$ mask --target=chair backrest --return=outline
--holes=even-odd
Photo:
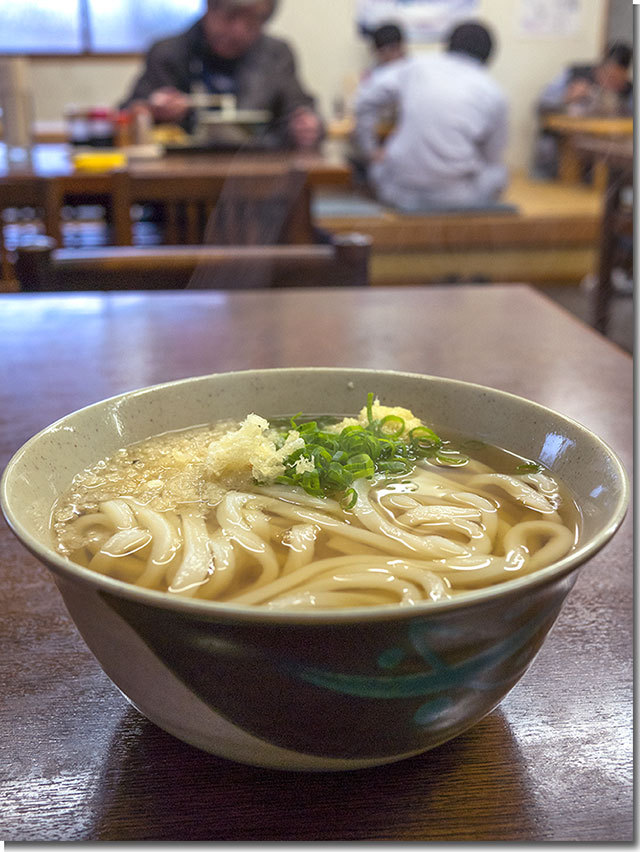
[[[16,267],[21,289],[25,291],[213,289],[253,289],[273,287],[366,286],[369,282],[370,238],[359,234],[337,236],[333,244],[320,245],[254,246],[212,246],[108,247],[82,250],[54,249],[41,240],[30,246],[24,245],[19,248]]]
[[[151,170],[140,171],[130,168],[113,175],[114,242],[118,245],[134,245],[131,211],[134,205],[151,205],[158,220],[161,243],[167,245],[196,245],[200,244],[237,245],[300,244],[313,242],[310,191],[306,173],[270,161],[245,174],[225,174],[219,170],[208,173],[206,169],[191,171],[184,169],[164,169],[160,180]]]

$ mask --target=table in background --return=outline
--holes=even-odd
[[[551,113],[542,117],[542,124],[545,130],[551,131],[560,137],[560,159],[558,173],[561,182],[573,184],[579,182],[581,175],[581,158],[575,144],[576,137],[587,136],[597,139],[631,139],[633,135],[633,118],[629,116],[575,116]],[[606,172],[597,165],[594,174],[594,186],[603,190],[606,185]]]
[[[224,153],[209,152],[191,153],[176,153],[145,159],[132,159],[127,167],[134,170],[151,171],[161,176],[163,171],[182,170],[186,168],[192,173],[202,170],[209,174],[214,171],[222,175],[237,172],[243,175],[252,170],[262,170],[285,163],[293,167],[307,171],[311,185],[344,185],[351,180],[350,166],[336,153],[327,148],[327,153],[278,152]],[[107,177],[109,173],[76,170],[72,158],[74,150],[70,145],[59,143],[44,143],[33,146],[31,166],[23,170],[11,171],[7,165],[4,145],[0,143],[0,181],[38,178],[46,180],[58,177],[73,179],[81,189],[84,180],[90,187],[93,179]]]
[[[41,198],[45,232],[62,245],[61,212],[65,204],[101,205],[107,210],[107,218],[111,221],[114,190],[114,171],[77,170],[72,161],[73,148],[67,144],[44,143],[33,146],[30,166],[16,171],[8,170],[5,145],[0,144],[0,214],[8,205],[3,198],[11,193],[11,205],[14,193],[25,190],[25,206],[32,206]],[[123,169],[135,175],[149,175],[160,182],[184,175],[226,178],[270,175],[288,168],[305,174],[310,191],[320,186],[345,186],[351,183],[351,168],[338,153],[327,147],[327,153],[278,152],[196,153],[175,153],[149,159],[131,159]]]
[[[610,544],[584,567],[555,627],[528,673],[496,710],[460,737],[426,754],[388,766],[345,773],[290,773],[250,768],[212,757],[173,738],[139,715],[106,677],[70,622],[50,575],[0,523],[0,636],[5,674],[0,719],[5,753],[0,778],[0,838],[18,841],[323,840],[630,841],[633,833],[632,642],[633,638],[632,523],[629,516]],[[277,366],[350,366],[423,372],[487,384],[534,399],[586,424],[618,451],[630,472],[632,464],[632,359],[615,346],[528,287],[513,285],[415,288],[54,295],[17,294],[0,297],[0,468],[33,433],[74,409],[113,394],[149,384],[210,372]]]

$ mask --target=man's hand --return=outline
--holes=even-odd
[[[296,146],[303,149],[315,147],[320,139],[321,131],[321,126],[319,118],[314,111],[307,107],[298,107],[291,115],[289,119],[289,132]]]
[[[188,95],[172,87],[163,87],[153,92],[149,99],[149,107],[155,121],[160,122],[178,123],[183,120],[190,108],[190,103]]]

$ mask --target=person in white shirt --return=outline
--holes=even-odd
[[[403,31],[399,25],[391,21],[364,33],[370,40],[374,61],[373,65],[363,73],[358,91],[365,85],[370,84],[374,76],[381,70],[387,68],[390,63],[394,63],[405,58],[407,54],[405,38]],[[353,132],[349,140],[348,158],[351,164],[355,183],[361,186],[367,186],[368,155],[359,150],[357,140]],[[377,131],[378,135],[384,129],[394,125],[396,120],[395,104],[390,104],[386,108],[381,108],[376,117]]]
[[[467,22],[457,26],[449,36],[445,53],[414,56],[394,62],[377,70],[362,86],[355,100],[355,141],[369,161],[368,176],[377,196],[382,202],[407,211],[491,205],[507,184],[508,175],[503,159],[507,138],[507,101],[499,86],[484,68],[493,50],[493,39],[487,28],[477,22]],[[377,131],[380,112],[394,106],[398,123],[381,145]]]

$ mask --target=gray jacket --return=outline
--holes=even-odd
[[[304,106],[314,108],[314,98],[303,89],[297,77],[295,59],[292,51],[285,41],[263,34],[247,53],[233,64],[238,109],[270,110],[274,118],[263,141],[276,147],[287,147],[292,144],[287,131],[287,118],[297,107]],[[171,86],[188,93],[195,83],[202,80],[203,71],[212,55],[204,35],[202,18],[188,30],[178,35],[161,40],[153,44],[147,53],[145,69],[121,106],[125,107],[136,99],[148,99],[152,92],[162,87]],[[191,130],[192,116],[188,116],[183,124],[186,130]]]

